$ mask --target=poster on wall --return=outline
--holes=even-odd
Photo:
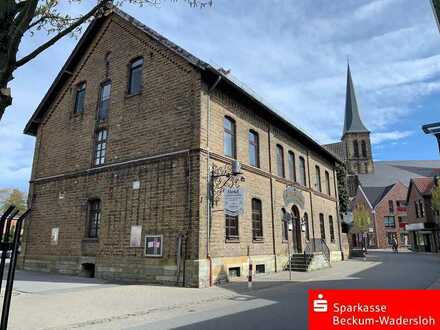
[[[142,226],[137,225],[133,225],[132,227],[131,225],[130,242],[130,247],[141,247],[141,242]]]
[[[224,210],[226,215],[235,216],[237,216],[243,214],[244,210],[245,191],[241,188],[226,188],[224,191]]]
[[[58,243],[59,232],[59,228],[58,227],[54,227],[53,229],[52,227],[51,234],[51,245],[57,245]]]

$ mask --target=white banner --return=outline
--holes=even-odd
[[[243,214],[244,210],[245,191],[243,189],[239,188],[226,188],[224,191],[224,206],[225,214],[228,215],[233,216],[237,216]]]

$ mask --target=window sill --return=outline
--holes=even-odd
[[[256,243],[256,244],[260,243],[264,243],[264,238],[253,238],[252,243]]]
[[[137,96],[141,96],[143,94],[142,91],[141,89],[141,91],[133,94],[128,94],[130,93],[126,92],[124,97],[126,98],[124,99],[129,99]]]
[[[226,238],[225,243],[240,243],[240,242],[239,238]]]
[[[149,258],[163,258],[163,255],[144,255],[144,257]]]
[[[88,242],[92,243],[97,242],[100,240],[97,238],[83,238],[82,242],[83,241],[84,242]]]
[[[288,240],[283,239],[282,242],[283,244],[287,244],[288,242]]]

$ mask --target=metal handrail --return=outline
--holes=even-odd
[[[307,256],[308,256],[312,255],[317,252],[321,252],[327,260],[330,265],[330,250],[326,243],[324,239],[311,239],[306,245],[304,251],[304,258],[306,262]]]

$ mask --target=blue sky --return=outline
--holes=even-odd
[[[429,1],[399,0],[347,0],[339,1],[317,0],[259,0],[214,0],[214,6],[203,10],[190,8],[182,3],[172,4],[168,0],[159,7],[124,6],[124,10],[202,59],[216,66],[231,69],[234,75],[277,109],[279,113],[322,143],[339,141],[342,130],[345,98],[346,64],[348,55],[362,118],[372,134],[374,156],[376,160],[421,159],[438,159],[438,151],[434,138],[424,135],[420,128],[422,124],[440,120],[438,105],[440,98],[440,34],[435,24]],[[71,38],[62,41],[16,73],[11,86],[15,103],[7,111],[0,124],[0,187],[17,187],[26,191],[31,169],[34,144],[34,138],[22,134],[23,128],[78,40]],[[27,35],[19,53],[25,54],[38,45],[47,36],[37,35],[31,38]],[[73,6],[68,10],[79,12],[81,7]]]

